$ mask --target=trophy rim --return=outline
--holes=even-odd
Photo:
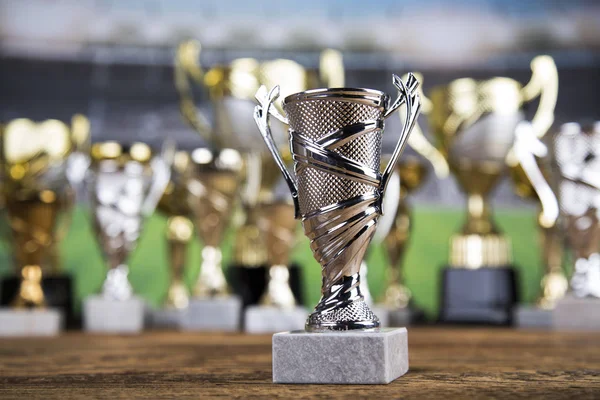
[[[366,103],[372,106],[377,107],[385,108],[389,100],[389,95],[382,91],[374,89],[362,88],[355,88],[343,87],[341,88],[324,88],[312,89],[289,95],[283,100],[283,106],[296,102],[311,100],[338,100],[342,99],[345,101]]]

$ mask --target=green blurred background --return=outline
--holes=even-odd
[[[405,264],[406,285],[412,290],[416,304],[424,310],[431,319],[436,316],[439,304],[440,271],[447,262],[449,237],[460,228],[464,218],[464,212],[436,207],[414,206],[414,228]],[[106,271],[85,209],[80,208],[75,211],[73,221],[67,236],[61,245],[63,268],[75,278],[76,309],[80,309],[81,299],[100,290]],[[164,237],[167,219],[157,213],[149,220],[136,250],[130,258],[130,279],[135,291],[154,305],[159,305],[166,295],[169,278],[166,243]],[[538,293],[541,270],[538,232],[536,227],[534,210],[520,209],[495,210],[496,221],[501,229],[512,239],[514,260],[519,273],[521,302],[533,302]],[[293,260],[303,266],[303,284],[306,306],[313,308],[320,296],[320,268],[312,256],[307,240],[304,236],[293,252]],[[373,245],[367,257],[369,268],[368,282],[373,295],[377,299],[384,289],[386,261],[383,249]],[[191,287],[198,274],[201,258],[201,245],[197,240],[190,244],[186,274],[186,281]],[[3,276],[13,272],[8,249],[2,247],[0,272]],[[228,265],[231,241],[227,240],[224,246],[224,265]]]

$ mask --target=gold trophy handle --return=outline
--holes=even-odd
[[[542,205],[542,212],[538,221],[542,227],[549,228],[553,226],[558,218],[559,212],[559,205],[556,197],[542,173],[536,161],[535,156],[541,157],[545,157],[548,152],[547,147],[536,137],[534,128],[530,122],[520,122],[515,131],[515,154],[519,162],[537,194]]]
[[[419,114],[421,104],[418,90],[419,82],[414,75],[409,73],[406,80],[406,85],[397,75],[393,75],[393,80],[394,86],[399,90],[399,96],[384,114],[384,118],[388,117],[396,111],[405,101],[407,117],[395,148],[389,162],[382,175],[379,191],[381,195],[382,201],[389,180],[396,166],[398,160],[407,142],[409,136]]]
[[[189,40],[183,42],[178,45],[174,61],[174,80],[175,86],[180,96],[180,110],[186,122],[202,136],[207,141],[211,141],[211,128],[207,118],[200,112],[195,103],[191,87],[190,79],[200,85],[202,84],[204,74],[199,63],[199,57],[201,49],[200,42],[193,40]]]
[[[319,68],[320,80],[322,84],[329,88],[340,88],[345,86],[345,75],[342,52],[332,49],[327,49],[321,52]]]
[[[281,115],[273,105],[274,101],[279,97],[280,91],[279,86],[275,86],[268,94],[265,87],[261,86],[257,92],[256,97],[260,104],[255,107],[254,116],[255,121],[266,144],[277,165],[281,171],[290,190],[294,204],[295,212],[295,219],[299,218],[300,214],[298,195],[298,191],[296,183],[287,169],[274,141],[270,127],[270,117],[271,115],[288,125],[287,119]]]
[[[531,122],[535,135],[539,138],[543,137],[550,128],[554,120],[554,112],[556,105],[558,93],[558,75],[557,68],[552,57],[545,55],[534,57],[531,63],[532,76],[530,81],[522,90],[522,94],[524,101],[532,101],[535,97],[540,96],[538,108]]]
[[[420,127],[417,121],[408,140],[408,145],[431,163],[438,178],[442,179],[448,176],[449,172],[449,167],[447,161],[438,149],[429,141],[420,128]],[[432,106],[431,101],[424,95],[422,87],[423,77],[421,73],[413,73],[417,80],[421,83],[418,88],[418,92],[421,99],[421,110],[425,115],[431,112]],[[403,107],[398,110],[402,121],[406,121],[406,111]],[[406,74],[403,78],[407,78]]]

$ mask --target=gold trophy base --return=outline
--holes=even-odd
[[[476,269],[486,267],[486,268],[505,267],[511,265],[511,254],[512,252],[510,239],[500,234],[462,234],[453,236],[450,241],[450,266],[457,268]]]

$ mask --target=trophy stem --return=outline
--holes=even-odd
[[[258,226],[258,206],[247,203],[243,203],[243,208],[245,215],[244,223],[237,229],[235,234],[234,255],[234,264],[240,266],[247,266],[256,267],[265,265],[267,262],[267,252],[264,241]]]
[[[409,205],[406,200],[405,195],[400,197],[400,199],[394,222],[389,234],[385,238],[383,242],[386,250],[388,260],[387,277],[387,286],[383,300],[384,304],[395,309],[407,307],[412,296],[411,292],[403,283],[404,279],[403,262],[412,225],[411,214]]]
[[[222,257],[221,249],[211,246],[205,246],[202,251],[202,262],[199,276],[196,284],[194,288],[194,297],[211,297],[227,295],[230,292],[223,272],[221,263]]]
[[[45,297],[41,286],[42,274],[42,268],[38,265],[27,265],[22,268],[21,274],[22,278],[18,294],[12,303],[12,306],[16,308],[26,308],[30,307],[37,308],[42,308],[46,306]]]
[[[133,294],[133,289],[128,279],[128,275],[129,271],[128,266],[124,264],[121,264],[116,267],[109,270],[106,278],[103,284],[102,292],[102,296],[107,299],[113,300],[124,301],[130,299]]]
[[[187,218],[182,216],[176,216],[169,218],[167,230],[167,237],[169,252],[169,259],[171,271],[171,282],[165,303],[166,308],[182,309],[187,307],[189,302],[189,295],[188,290],[183,281],[183,276],[187,252],[188,244],[192,237],[193,230],[191,221]]]
[[[543,212],[539,216],[539,227],[542,244],[543,277],[540,286],[540,293],[536,303],[540,308],[549,309],[553,309],[557,301],[564,297],[568,289],[568,282],[562,271],[562,258],[563,254],[561,234],[556,224],[550,227],[547,227],[541,224]]]
[[[285,309],[291,309],[295,307],[296,303],[293,293],[289,284],[289,271],[287,265],[274,265],[269,268],[268,275],[268,282],[267,289],[263,296],[261,297],[260,304],[264,305],[273,306]]]

